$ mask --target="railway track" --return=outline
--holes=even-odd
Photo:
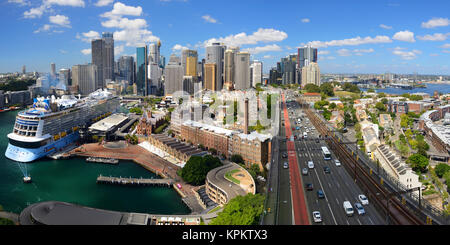
[[[358,156],[355,157],[340,141],[340,139],[336,138],[321,120],[309,109],[305,109],[307,116],[323,137],[327,137],[327,142],[329,146],[343,163],[346,170],[354,176],[355,181],[359,183],[361,188],[367,191],[369,198],[375,201],[374,203],[379,210],[383,210],[387,215],[387,223],[390,219],[394,224],[405,225],[424,225],[425,223],[413,214],[411,212],[401,201],[384,187],[382,183],[380,183],[372,177],[372,171],[365,169],[358,161]]]

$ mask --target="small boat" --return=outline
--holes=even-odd
[[[31,183],[32,181],[30,176],[26,176],[24,177],[23,178],[23,182],[26,183]]]

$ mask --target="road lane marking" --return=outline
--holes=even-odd
[[[339,206],[339,202],[337,198],[336,197],[336,201]]]
[[[359,219],[358,217],[357,220],[360,225],[362,225],[362,224]]]
[[[373,221],[371,220],[370,215],[368,218],[371,224],[374,225]]]
[[[347,225],[350,225],[348,219],[346,219]]]
[[[316,175],[320,185],[324,194],[325,198],[328,204],[328,202],[327,196],[322,185],[319,177],[315,168],[314,171]],[[329,204],[328,205],[328,206],[332,215],[334,221],[337,226],[336,218],[335,220],[334,214]]]

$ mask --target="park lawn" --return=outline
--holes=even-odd
[[[401,140],[398,140],[394,142],[395,147],[401,152],[409,153],[410,151],[410,147],[409,149],[408,145],[402,143]]]
[[[350,97],[355,96],[359,98],[360,97],[359,94],[351,92],[345,91],[335,91],[334,94],[335,92],[335,96],[340,97]]]
[[[239,172],[241,170],[239,169],[235,169],[233,170],[232,170],[226,173],[225,176],[226,179],[233,182],[234,183],[239,185],[240,183],[240,181],[231,176],[235,173]]]
[[[208,212],[208,214],[211,213],[215,212],[221,208],[223,207],[220,206],[218,206]]]

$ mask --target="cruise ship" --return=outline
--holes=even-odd
[[[109,115],[117,110],[120,104],[118,97],[105,90],[98,90],[88,95],[85,99],[71,95],[64,95],[60,98],[50,97],[46,98],[42,97],[34,99],[34,103],[29,109],[19,112],[16,119],[13,132],[8,134],[9,143],[5,155],[9,159],[19,162],[31,162],[58,151],[78,140],[80,135],[79,130],[82,126],[87,126]]]

